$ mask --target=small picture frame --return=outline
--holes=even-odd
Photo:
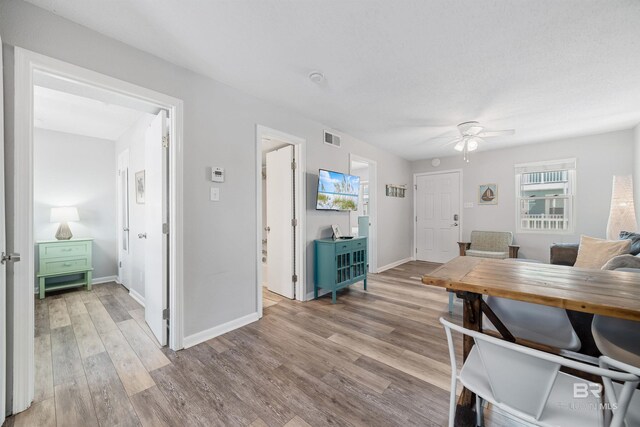
[[[333,234],[333,238],[334,240],[339,239],[343,236],[341,231],[339,225],[335,224],[332,225]]]
[[[483,184],[479,185],[478,196],[478,205],[498,205],[498,188],[497,184],[491,183],[489,184]]]
[[[136,203],[141,204],[145,204],[145,170],[143,170],[135,173],[135,181],[136,199]]]

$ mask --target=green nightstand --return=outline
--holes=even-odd
[[[55,240],[41,241],[37,242],[39,255],[39,270],[37,276],[39,280],[39,297],[43,300],[46,291],[63,289],[83,286],[87,285],[87,290],[91,290],[92,274],[92,238],[79,238],[68,240]],[[47,284],[47,279],[57,277],[72,276],[82,275],[82,279],[75,279]]]

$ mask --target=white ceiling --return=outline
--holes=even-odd
[[[413,160],[452,153],[452,147],[441,147],[448,138],[430,139],[445,134],[455,136],[455,124],[476,119],[490,128],[516,128],[515,136],[496,138],[481,148],[498,147],[631,127],[640,122],[640,0],[541,0],[524,2],[508,0],[309,0],[305,1],[263,0],[178,1],[28,0],[37,5],[121,41],[318,120],[334,128]],[[325,84],[315,85],[306,78],[311,70],[321,70],[327,78]]]
[[[34,126],[38,128],[115,141],[127,130],[140,119],[144,112],[117,105],[64,92],[40,86],[34,86]]]

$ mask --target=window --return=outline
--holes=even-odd
[[[516,223],[517,232],[558,233],[572,233],[575,227],[575,212],[574,205],[576,170],[576,159],[567,159],[563,160],[531,163],[515,165],[516,185],[516,210],[517,214]]]

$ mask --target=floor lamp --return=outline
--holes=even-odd
[[[626,231],[633,232],[637,231],[637,225],[634,202],[633,191],[633,182],[631,174],[624,176],[613,176],[613,187],[610,211],[607,227],[607,240],[617,240],[621,231]]]

